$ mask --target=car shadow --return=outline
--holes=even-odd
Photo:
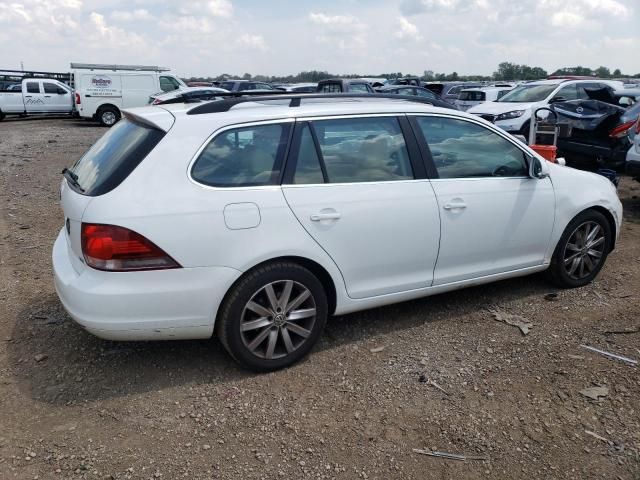
[[[626,221],[630,221],[634,223],[640,223],[640,190],[638,195],[626,196],[620,200],[623,204],[624,220]],[[640,186],[640,183],[637,184]]]
[[[10,339],[5,339],[13,380],[34,399],[45,403],[66,405],[81,402],[91,402],[193,384],[223,386],[227,383],[258,375],[242,369],[228,356],[217,339],[193,341],[147,342],[111,342],[94,337],[75,324],[64,311],[54,293],[39,301],[28,305],[15,317],[15,326]],[[345,345],[439,321],[463,322],[460,317],[512,301],[534,296],[539,297],[552,289],[540,276],[536,275],[457,291],[347,315],[331,318],[315,351],[326,351]],[[473,333],[466,323],[459,331]],[[313,362],[313,354],[302,362]]]

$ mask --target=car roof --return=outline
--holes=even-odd
[[[165,104],[152,107],[144,107],[126,110],[135,116],[146,118],[161,108],[175,117],[176,122],[186,121],[208,125],[217,124],[221,127],[227,125],[274,120],[308,117],[316,117],[340,115],[394,114],[417,113],[438,113],[463,117],[478,120],[479,117],[459,111],[445,108],[436,107],[426,103],[415,102],[404,99],[349,97],[343,99],[329,98],[325,99],[315,98],[306,100],[302,101],[299,107],[289,107],[290,99],[284,98],[280,101],[273,100],[263,101],[257,100],[244,102],[233,106],[229,111],[212,113],[189,114],[189,111],[210,102],[203,102],[196,104]],[[153,119],[149,118],[150,123]]]
[[[416,85],[413,85],[406,84],[402,85],[385,85],[379,88],[379,90],[391,90],[400,89],[419,88],[423,88]]]
[[[476,91],[486,92],[491,91],[502,90],[506,90],[513,89],[513,87],[509,86],[500,87],[488,86],[486,87],[475,87],[465,88],[461,90],[461,92]]]

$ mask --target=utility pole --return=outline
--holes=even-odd
[[[20,63],[21,69],[24,73],[24,65],[22,60]]]

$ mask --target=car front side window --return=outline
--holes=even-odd
[[[522,150],[501,136],[483,126],[463,120],[443,117],[417,116],[416,121],[428,144],[439,178],[512,177],[520,177],[527,176],[528,172],[525,154]]]
[[[565,101],[578,99],[578,92],[575,84],[571,85],[568,85],[560,89],[554,98],[560,98]]]

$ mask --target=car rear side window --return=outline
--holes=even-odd
[[[151,152],[164,136],[165,132],[127,119],[123,119],[115,125],[92,146],[70,169],[78,184],[70,186],[86,195],[97,196],[109,192],[120,184],[142,161]]]
[[[470,122],[450,118],[425,116],[417,117],[417,123],[425,137],[438,173],[440,178],[499,177],[518,177],[527,176],[527,165],[524,152],[513,144],[494,132],[482,126]]]
[[[485,92],[477,91],[462,91],[459,95],[458,99],[462,101],[485,101],[486,97]]]
[[[406,144],[397,117],[375,117],[373,118],[354,118],[316,121],[312,123],[320,150],[320,159],[324,165],[328,183],[349,183],[406,180],[414,178]]]
[[[320,86],[318,91],[322,93],[340,93],[344,90],[342,90],[342,85],[339,83],[326,83],[328,84],[323,84]]]
[[[27,82],[27,92],[30,93],[40,93],[40,89],[39,84],[38,82]]]
[[[293,178],[293,184],[315,184],[324,183],[324,177],[322,171],[320,160],[309,126],[305,125],[302,130],[300,141],[300,146],[297,157],[295,172]]]
[[[365,84],[355,83],[350,85],[350,90],[354,92],[358,92],[367,93],[369,92],[368,86]]]
[[[284,156],[288,142],[290,124],[269,124],[237,128],[224,131],[215,137],[204,149],[194,163],[191,173],[193,179],[206,185],[220,187],[254,186],[271,185],[279,182]]]

